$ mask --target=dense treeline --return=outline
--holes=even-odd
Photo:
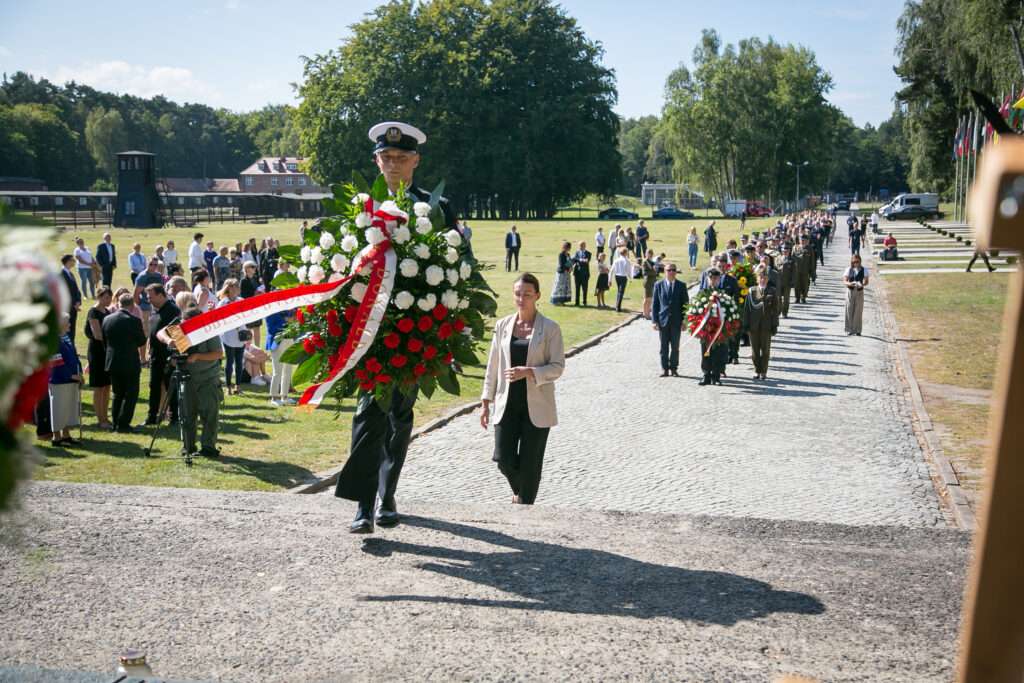
[[[898,22],[897,73],[906,85],[896,97],[906,107],[905,130],[909,143],[909,183],[915,190],[952,192],[954,170],[952,156],[953,140],[958,121],[974,109],[968,90],[975,89],[995,100],[1007,94],[1016,83],[1015,100],[1024,81],[1024,53],[1021,36],[1024,25],[1024,5],[1018,0],[908,0]]]
[[[134,149],[155,153],[160,174],[169,177],[234,177],[260,155],[295,155],[300,143],[290,108],[276,104],[254,112],[237,113],[200,104],[177,104],[159,96],[149,99],[106,93],[72,82],[62,86],[20,72],[0,82],[0,175],[45,179],[51,189],[113,188],[116,181],[116,152]]]
[[[561,8],[546,0],[435,0],[421,3],[410,0],[392,0],[352,27],[352,35],[337,50],[306,60],[298,116],[304,149],[309,152],[314,177],[346,180],[351,170],[373,171],[366,130],[380,120],[406,120],[429,132],[416,180],[427,188],[444,179],[447,193],[465,215],[514,218],[550,217],[558,206],[589,193],[611,194],[619,189],[618,118],[611,109],[617,98],[613,74],[599,64],[603,48],[591,41]]]

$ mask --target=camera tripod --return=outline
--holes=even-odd
[[[191,376],[188,370],[182,367],[187,361],[187,355],[177,355],[168,360],[168,363],[175,361],[174,369],[171,374],[171,382],[161,401],[157,418],[149,447],[143,450],[146,456],[150,456],[155,452],[153,447],[163,420],[163,416],[168,407],[172,391],[176,392],[178,400],[179,423],[186,424],[186,420],[195,420],[198,416],[192,404],[192,400],[194,395]],[[163,456],[163,459],[183,459],[187,467],[192,467],[194,458],[202,457],[198,452],[185,452],[184,455],[174,456]]]

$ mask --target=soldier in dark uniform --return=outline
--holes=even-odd
[[[781,249],[781,253],[776,262],[779,275],[779,294],[781,301],[780,311],[783,318],[788,318],[788,314],[791,291],[795,281],[795,261],[792,255],[792,245],[787,242],[783,242]]]
[[[811,271],[813,260],[813,250],[810,248],[808,235],[804,234],[800,236],[800,244],[795,247],[792,254],[795,263],[794,274],[795,278],[794,283],[796,303],[806,303],[806,297],[810,287]]]
[[[408,396],[398,391],[393,392],[391,406],[387,411],[382,411],[371,392],[361,392],[358,397],[356,411],[352,424],[350,454],[339,476],[334,495],[358,502],[356,517],[348,529],[353,533],[373,533],[375,522],[383,527],[395,526],[399,521],[395,492],[410,440],[413,421],[413,410],[418,390]],[[408,193],[418,201],[429,201],[430,194],[412,183],[413,172],[419,162],[418,145],[426,141],[426,135],[413,126],[398,122],[379,123],[370,129],[369,136],[375,144],[374,153],[378,167],[386,181],[390,192],[396,193],[400,183],[408,189]],[[449,201],[441,197],[439,204],[445,216],[446,229],[456,229],[455,213]]]
[[[702,387],[713,384],[721,385],[721,378],[725,373],[725,363],[728,352],[728,343],[722,341],[708,353],[708,343],[707,339],[701,339],[701,366],[703,377],[699,383]],[[701,292],[705,289],[721,289],[720,281],[723,276],[721,271],[716,267],[711,267],[705,273],[706,279],[701,286]]]
[[[770,357],[771,338],[777,330],[777,306],[778,298],[775,289],[769,280],[769,267],[762,264],[755,269],[757,284],[749,288],[744,307],[746,312],[743,325],[749,336],[753,363],[755,371],[754,379],[766,379],[767,368]]]

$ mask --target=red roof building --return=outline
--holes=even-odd
[[[327,193],[330,189],[315,185],[309,175],[301,170],[301,166],[306,160],[302,157],[265,157],[257,160],[239,174],[238,187],[239,191],[246,193],[298,194],[313,193]]]

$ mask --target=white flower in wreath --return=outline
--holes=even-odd
[[[314,264],[310,266],[308,271],[310,282],[313,284],[318,284],[324,280],[326,276],[325,270],[319,265]]]
[[[415,228],[418,233],[424,235],[429,233],[432,229],[432,224],[429,218],[423,216],[419,216],[416,221]]]
[[[446,272],[446,278],[451,286],[455,286],[459,280],[459,276],[458,272],[454,269],[448,269]]]
[[[297,269],[295,274],[297,278],[300,283],[306,281],[307,273],[307,266],[302,266]]]
[[[427,217],[432,209],[429,204],[425,202],[416,202],[413,206],[413,211],[417,217]]]
[[[357,214],[354,221],[357,228],[365,228],[369,227],[372,223],[372,215],[367,212],[361,212]]]
[[[459,274],[462,279],[467,279],[471,276],[472,272],[472,267],[467,262],[463,261],[460,266],[459,270]]]
[[[458,231],[454,230],[449,230],[445,235],[445,239],[448,244],[453,247],[457,247],[461,244],[462,238]]]
[[[352,285],[350,292],[353,299],[358,303],[362,302],[367,292],[367,285],[357,282]]]
[[[392,200],[386,200],[380,207],[380,211],[384,212],[391,216],[400,217],[406,222],[408,219],[408,214],[399,208],[396,202]]]
[[[394,302],[396,307],[402,310],[405,310],[411,307],[415,302],[415,297],[407,291],[404,290],[397,293],[394,298]]]
[[[331,259],[330,264],[332,270],[337,273],[342,271],[349,266],[349,260],[344,254],[334,254]]]
[[[361,267],[358,271],[358,274],[362,276],[368,276],[372,271],[372,262],[366,261]]]
[[[376,245],[384,241],[385,237],[384,232],[379,228],[371,225],[365,232],[365,236],[369,244]]]
[[[320,264],[323,260],[323,253],[320,247],[318,246],[312,248],[310,252],[310,257],[309,262],[312,264]]]
[[[460,310],[464,310],[468,308],[470,303],[468,299],[460,299],[458,303],[458,309]]]
[[[447,309],[454,309],[458,306],[459,298],[457,293],[451,289],[447,289],[442,295],[440,301]]]
[[[430,250],[427,244],[422,243],[418,243],[413,249],[414,254],[421,260],[425,260],[430,258]]]
[[[432,287],[440,284],[444,277],[444,273],[443,269],[435,265],[431,265],[426,269],[425,278],[428,285]]]
[[[407,242],[411,239],[411,233],[409,229],[403,225],[398,227],[394,232],[392,239],[397,244],[403,244]]]
[[[353,204],[358,205],[365,205],[366,202],[369,201],[370,197],[367,193],[358,193],[351,200]]]
[[[399,270],[402,276],[408,278],[414,278],[419,272],[419,265],[414,259],[406,258],[401,261],[399,265]]]
[[[418,299],[416,303],[419,308],[424,311],[431,311],[436,306],[437,300],[436,295],[430,292],[426,297]]]
[[[342,240],[341,247],[343,251],[350,252],[354,251],[358,246],[358,240],[355,236],[350,234],[351,235],[346,235],[344,239]]]
[[[330,232],[325,232],[320,235],[319,241],[319,245],[322,250],[327,250],[334,246],[336,242],[335,238]]]
[[[311,250],[309,246],[303,246],[300,250],[300,257],[302,262],[306,263],[310,262],[311,258]]]
[[[445,256],[445,260],[450,264],[454,264],[458,259],[458,252],[452,248],[448,248]]]

